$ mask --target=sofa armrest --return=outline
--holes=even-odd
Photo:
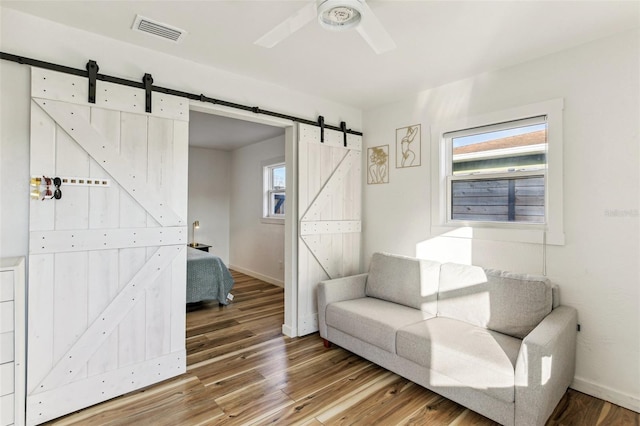
[[[543,319],[537,327],[524,338],[516,363],[515,376],[515,425],[544,425],[571,383],[575,372],[575,363],[577,328],[577,311],[573,308],[565,306],[559,306]]]
[[[365,297],[365,286],[368,274],[362,274],[318,282],[317,290],[318,310],[318,319],[320,335],[326,339],[327,335],[326,314],[326,307],[331,303]]]

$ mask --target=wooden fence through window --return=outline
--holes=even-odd
[[[535,177],[492,179],[481,179],[459,180],[452,182],[452,220],[489,221],[512,222],[545,223],[545,193],[544,176],[535,176]]]

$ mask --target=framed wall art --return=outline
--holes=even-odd
[[[367,184],[378,184],[389,183],[389,145],[384,145],[368,148],[367,169]]]
[[[421,125],[419,124],[409,126],[396,129],[396,168],[416,167],[421,165]]]

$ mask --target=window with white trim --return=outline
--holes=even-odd
[[[447,133],[443,135],[447,152],[447,221],[545,223],[545,182],[547,163],[547,133],[546,116],[538,116]]]
[[[463,228],[472,228],[474,237],[508,241],[537,242],[545,241],[550,244],[564,244],[563,221],[563,174],[562,121],[563,99],[557,99],[432,126],[432,180],[431,227],[433,236]]]
[[[280,219],[284,220],[285,214],[286,184],[286,172],[285,163],[279,163],[263,166],[264,176],[264,201],[263,218]]]

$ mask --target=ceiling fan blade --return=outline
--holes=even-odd
[[[312,1],[306,6],[296,12],[280,24],[254,42],[256,44],[268,48],[273,47],[286,38],[313,20],[317,17],[317,9],[316,2]]]
[[[362,19],[360,23],[356,28],[358,32],[378,55],[396,48],[396,44],[375,15],[366,3],[367,2],[362,1]]]

